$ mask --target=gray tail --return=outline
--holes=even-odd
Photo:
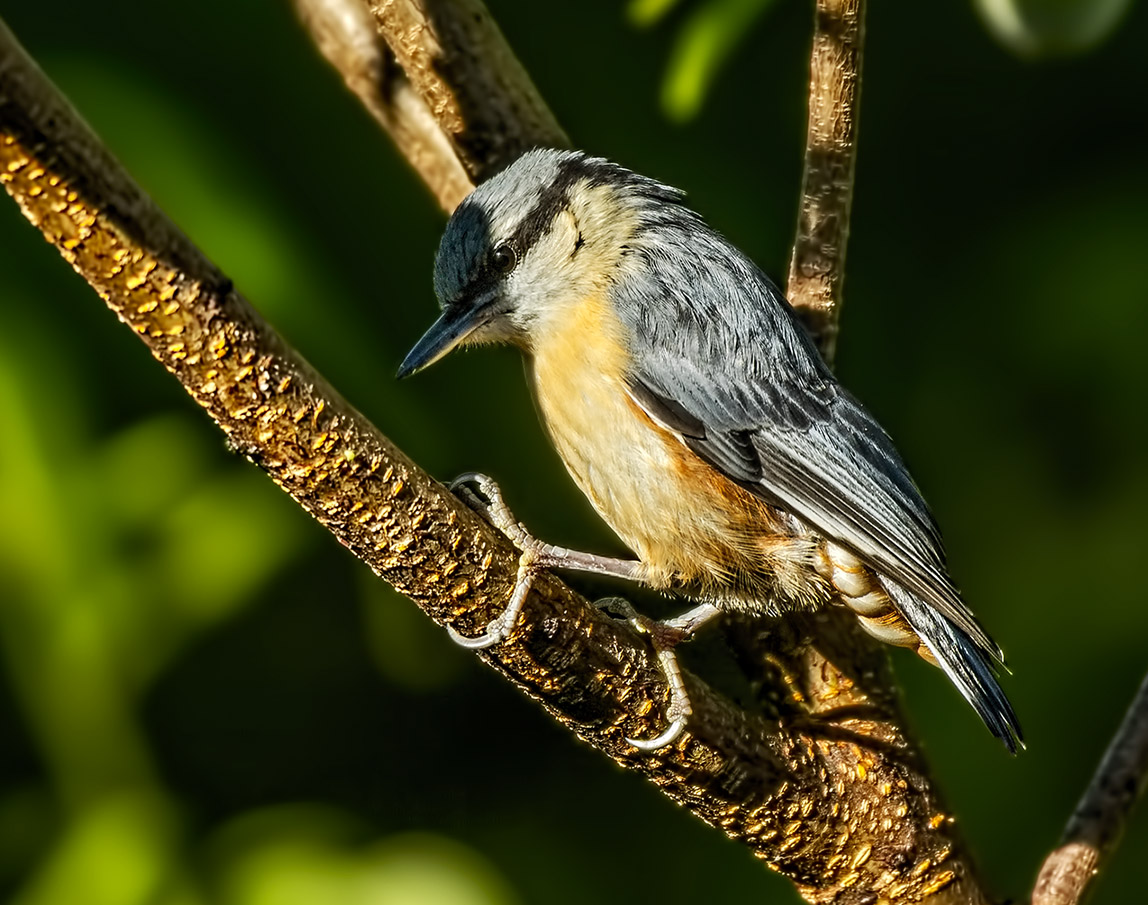
[[[1014,754],[1024,745],[1020,724],[1010,703],[997,680],[997,669],[1004,665],[995,651],[981,646],[934,608],[896,583],[882,576],[881,581],[900,613],[928,647],[947,676],[976,711],[990,731]]]

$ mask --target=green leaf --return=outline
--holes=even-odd
[[[672,52],[661,94],[661,102],[664,112],[673,120],[683,122],[693,118],[700,110],[705,98],[722,66],[729,60],[739,43],[750,34],[753,22],[773,5],[774,0],[711,0],[694,10],[682,27]]]
[[[651,26],[668,14],[681,0],[631,0],[627,10],[627,15],[631,22],[640,27]]]

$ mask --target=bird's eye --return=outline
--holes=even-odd
[[[507,244],[502,244],[493,249],[490,259],[493,269],[502,274],[506,274],[513,270],[517,263],[517,256],[513,248]]]

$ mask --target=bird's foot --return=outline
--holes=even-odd
[[[490,477],[477,473],[467,473],[456,478],[450,486],[451,490],[495,527],[502,531],[524,557],[529,554],[531,565],[535,572],[548,568],[558,568],[639,581],[644,578],[641,562],[587,553],[539,541],[515,518],[503,500],[499,486]],[[482,495],[469,488],[469,484],[475,484]]]
[[[459,633],[451,626],[447,626],[448,633],[452,640],[464,648],[475,650],[489,648],[506,640],[512,632],[524,606],[528,594],[537,573],[543,567],[532,552],[528,550],[521,553],[515,585],[508,604],[500,614],[487,624],[483,633],[475,637],[468,637]]]
[[[455,478],[450,487],[459,497],[505,535],[520,552],[518,572],[509,603],[502,613],[489,623],[481,635],[467,638],[448,626],[450,637],[461,646],[471,649],[484,649],[500,643],[510,636],[523,609],[532,584],[538,573],[549,567],[571,569],[632,580],[642,580],[642,563],[585,553],[544,543],[533,537],[513,515],[505,503],[497,483],[487,476],[477,473],[468,473]],[[692,710],[673,647],[690,637],[699,626],[718,612],[712,605],[704,604],[674,619],[661,622],[641,616],[627,601],[612,597],[599,607],[617,613],[641,633],[649,635],[670,690],[670,702],[665,715],[671,724],[661,735],[649,740],[626,740],[641,751],[655,751],[671,743],[679,737]]]
[[[515,517],[504,501],[499,485],[489,476],[475,472],[469,472],[456,477],[448,488],[492,525],[506,535],[520,552],[524,552],[528,549],[540,550],[546,546],[535,539]],[[474,485],[479,492],[475,492],[470,485]]]
[[[598,608],[628,622],[638,632],[649,636],[670,692],[670,700],[664,715],[669,724],[665,731],[651,739],[638,739],[626,738],[627,743],[644,752],[653,752],[674,742],[684,730],[692,709],[677,658],[673,648],[693,633],[678,619],[661,622],[640,615],[628,601],[615,597],[601,600],[594,603]]]
[[[489,622],[481,635],[474,637],[463,636],[451,627],[447,627],[450,637],[461,646],[470,649],[484,649],[500,643],[509,637],[521,613],[536,574],[548,567],[565,563],[564,551],[535,539],[514,516],[504,501],[499,485],[488,476],[478,473],[464,473],[451,482],[450,489],[511,541],[520,553],[519,563],[516,581],[507,606],[499,616]],[[478,492],[471,488],[472,483],[477,487]]]

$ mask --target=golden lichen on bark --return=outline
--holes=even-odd
[[[234,448],[256,463],[355,554],[435,619],[471,633],[502,608],[513,580],[516,557],[508,544],[387,441],[269,329],[228,282],[149,202],[0,28],[0,179],[26,215],[223,429]],[[859,662],[843,643],[841,658],[813,667],[800,641],[782,646],[772,667],[775,711],[767,718],[747,713],[687,676],[695,716],[679,742],[651,756],[638,753],[624,742],[625,735],[648,737],[660,730],[667,692],[656,662],[638,637],[593,609],[554,578],[539,579],[520,628],[509,642],[481,655],[575,733],[626,767],[644,774],[671,797],[793,880],[809,902],[982,901],[949,824],[898,725],[894,699],[883,661]],[[812,673],[833,692],[807,714],[785,706],[785,699],[809,695]],[[162,463],[144,463],[140,480],[162,480]]]

